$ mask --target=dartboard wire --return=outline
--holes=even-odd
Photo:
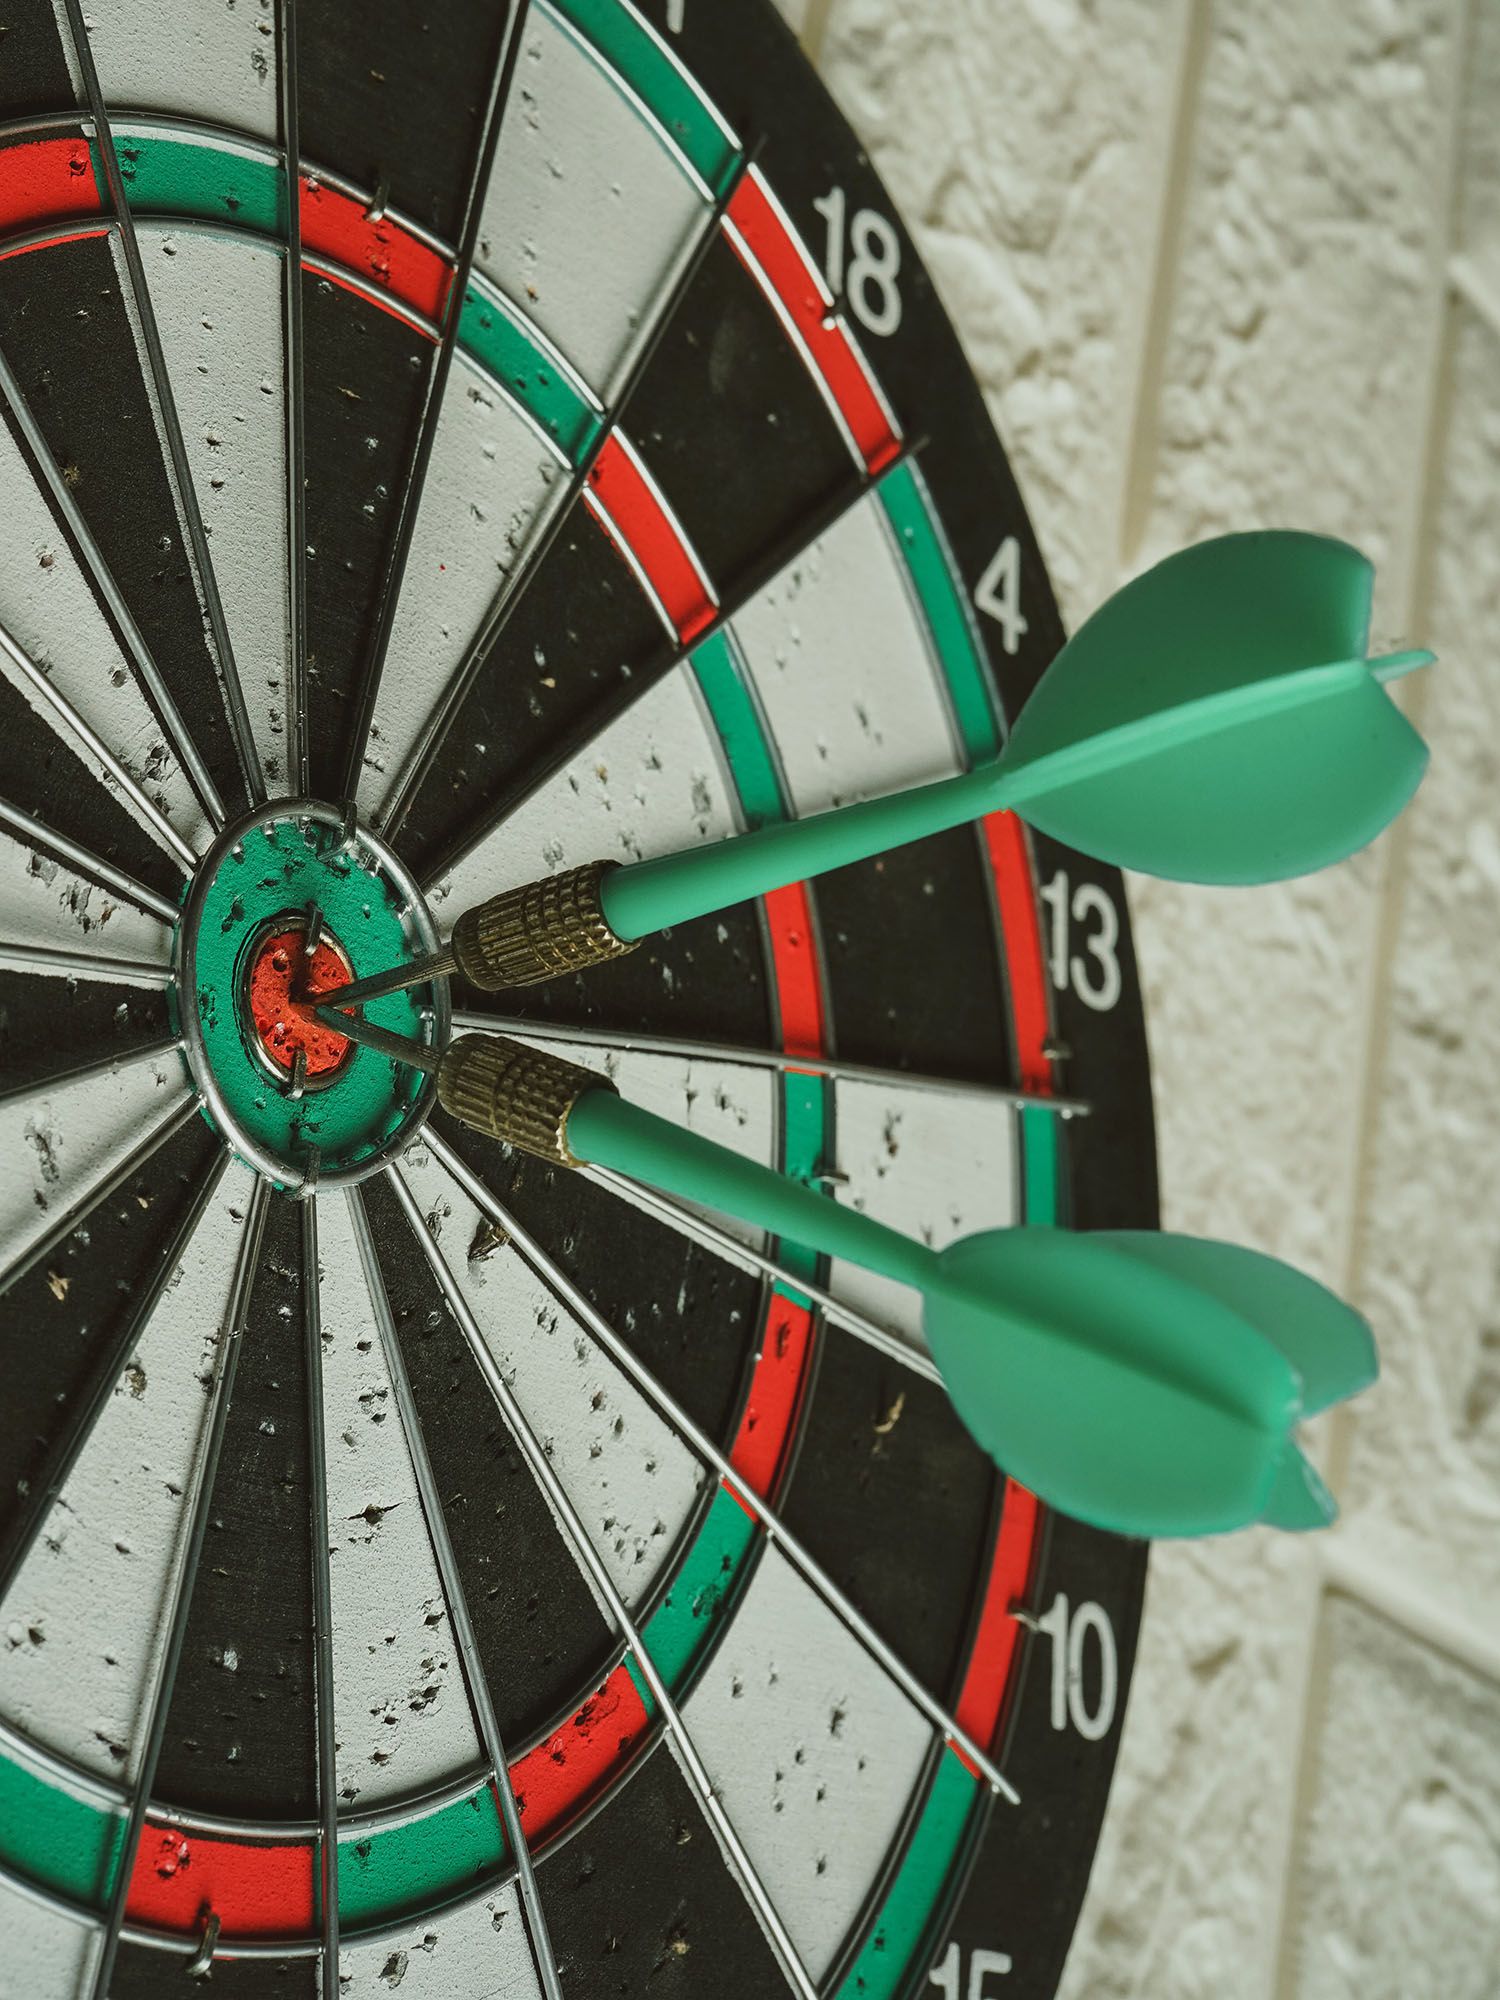
[[[401,498],[389,564],[386,571],[376,628],[361,677],[344,779],[343,796],[356,797],[362,770],[449,378],[459,339],[463,308],[476,256],[485,200],[514,76],[530,0],[511,0],[486,105],[478,159],[468,187],[458,252],[443,309],[442,332],[437,355],[429,376],[419,419],[418,441]]]
[[[175,972],[170,963],[90,955],[86,952],[46,946],[0,941],[0,966],[47,975],[126,984],[144,987],[166,987],[175,983]]]
[[[575,1549],[577,1556],[608,1605],[620,1634],[633,1653],[680,1754],[699,1799],[801,2000],[818,2000],[818,1988],[728,1814],[679,1707],[652,1660],[636,1622],[535,1431],[516,1400],[455,1281],[447,1259],[434,1239],[403,1176],[392,1166],[386,1173],[429,1263],[430,1268],[501,1413]]]
[[[0,796],[0,825],[8,827],[27,845],[54,853],[81,873],[92,877],[124,899],[171,927],[176,925],[180,911],[169,901],[81,845]]]
[[[199,857],[133,775],[47,674],[35,663],[4,626],[0,624],[0,649],[27,681],[40,701],[52,711],[53,719],[74,737],[134,806],[138,815],[178,862],[185,877],[192,874]]]
[[[322,1930],[321,1985],[323,2000],[339,2000],[338,1812],[332,1594],[328,1529],[328,1473],[325,1426],[321,1307],[316,1198],[303,1202],[301,1237],[310,1452],[310,1486],[319,1824],[318,1873]]]
[[[358,1187],[345,1191],[381,1343],[419,1491],[420,1499],[483,1748],[494,1772],[494,1786],[507,1841],[516,1865],[521,1910],[545,2000],[564,2000],[530,1852],[510,1776],[510,1768],[447,1524],[363,1200]]]
[[[51,504],[78,549],[92,585],[108,611],[180,765],[216,831],[227,822],[224,802],[119,588],[40,429],[7,358],[0,351],[0,391],[48,491]]]
[[[725,1454],[639,1358],[555,1260],[429,1124],[419,1140],[482,1213],[506,1233],[530,1268],[602,1345],[616,1363],[717,1476],[893,1682],[988,1782],[992,1790],[1012,1804],[1020,1804],[1020,1796],[989,1755],[916,1677],[811,1554],[768,1501],[743,1479]]]
[[[161,1059],[174,1053],[182,1054],[185,1045],[180,1037],[170,1036],[123,1053],[113,1051],[30,1081],[0,1088],[0,1109],[7,1109],[28,1099],[43,1098],[76,1084]]]
[[[666,1222],[676,1233],[708,1245],[730,1261],[738,1261],[807,1297],[838,1325],[898,1365],[939,1386],[942,1378],[932,1358],[903,1335],[871,1318],[803,1274],[797,1272],[707,1215],[667,1194],[608,1169],[585,1166],[580,1169],[583,1176],[633,1206]]]
[[[291,788],[298,797],[307,796],[309,784],[309,701],[306,648],[306,452],[303,314],[301,252],[299,86],[297,48],[297,0],[278,0],[277,40],[281,130],[287,209],[283,308],[287,434],[287,513],[289,588],[289,685],[287,691],[287,763]]]
[[[55,1249],[95,1208],[112,1197],[204,1107],[202,1095],[188,1094],[169,1111],[116,1168],[79,1197],[35,1243],[0,1273],[0,1298]]]
[[[91,1387],[70,1409],[61,1435],[50,1449],[43,1471],[31,1484],[25,1510],[0,1545],[0,1603],[7,1596],[102,1414],[110,1405],[122,1373],[141,1340],[160,1301],[178,1273],[194,1233],[221,1186],[230,1156],[224,1151],[193,1194],[164,1254],[103,1358],[97,1361]]]
[[[561,500],[551,512],[527,554],[523,574],[503,585],[432,710],[400,769],[378,823],[386,839],[393,839],[427,777],[466,699],[515,612],[526,590],[584,493],[602,452],[619,432],[635,394],[720,234],[730,202],[762,147],[759,140],[742,155],[728,183],[713,204],[702,231],[660,305],[655,308],[649,328],[589,448],[573,470]]]
[[[215,646],[221,682],[242,773],[253,804],[268,797],[265,774],[253,732],[218,586],[134,223],[115,149],[112,131],[82,11],[82,0],[64,0],[70,38],[85,92],[140,327],[194,563]]]
[[[738,1044],[725,1044],[557,1022],[549,1017],[520,1017],[461,1010],[453,1015],[454,1028],[610,1050],[762,1069],[779,1073],[815,1074],[833,1081],[916,1090],[924,1094],[984,1100],[1019,1111],[1036,1110],[1069,1119],[1090,1114],[1090,1101],[1074,1097],[1049,1097],[987,1082],[845,1061],[841,1059]]]
[[[169,1591],[165,1648],[149,1697],[147,1728],[124,1831],[116,1856],[116,1874],[108,1906],[101,1945],[89,1985],[90,2000],[107,2000],[143,1828],[167,1727],[170,1705],[185,1641],[196,1576],[200,1564],[215,1480],[240,1356],[244,1321],[258,1264],[270,1183],[257,1176],[253,1183],[220,1334],[211,1386],[207,1434],[197,1455],[188,1534]]]
[[[876,492],[883,481],[923,450],[926,440],[920,437],[907,441],[879,473],[863,477],[798,522],[794,532],[749,568],[729,601],[721,603],[688,643],[677,643],[662,657],[660,667],[622,683],[592,708],[547,755],[530,764],[522,778],[502,791],[490,806],[425,875],[421,886],[429,895],[577,757],[582,756],[702,645],[744,612],[770,583]]]

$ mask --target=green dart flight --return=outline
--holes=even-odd
[[[928,1345],[958,1413],[983,1448],[1051,1505],[1116,1532],[1153,1537],[1203,1535],[1262,1521],[1291,1530],[1326,1525],[1335,1505],[1292,1436],[1296,1422],[1365,1387],[1376,1376],[1375,1348],[1366,1322],[1317,1283],[1273,1259],[1232,1245],[1149,1233],[1084,1233],[1024,1227],[973,1234],[938,1252],[796,1182],[629,1103],[593,1072],[500,1038],[472,1034],[450,1044],[438,1067],[443,1108],[474,1128],[562,1164],[592,1163],[919,1289]]]
[[[1311,873],[1351,855],[1376,837],[1408,803],[1426,768],[1426,746],[1387,693],[1387,683],[1433,659],[1425,650],[1367,658],[1374,569],[1356,549],[1333,538],[1270,530],[1215,539],[1168,558],[1109,598],[1059,653],[1023,710],[1000,757],[956,777],[629,865],[598,863],[494,897],[459,918],[446,951],[330,995],[349,1005],[446,970],[490,991],[545,979],[626,952],[655,932],[1007,808],[1076,850],[1119,866],[1189,882],[1250,885]]]

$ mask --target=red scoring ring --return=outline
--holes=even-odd
[[[299,1051],[305,1053],[307,1079],[327,1077],[340,1068],[353,1052],[352,1042],[317,1019],[306,1002],[292,999],[293,983],[302,977],[305,931],[294,925],[270,931],[255,950],[245,990],[251,1027],[264,1057],[277,1069],[290,1075]],[[319,939],[307,968],[303,993],[313,997],[336,989],[353,978],[351,963],[340,947],[325,936]]]

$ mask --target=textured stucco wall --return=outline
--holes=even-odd
[[[1379,848],[1317,881],[1237,895],[1137,883],[1132,901],[1148,987],[1168,1224],[1273,1248],[1350,1294],[1373,1318],[1385,1360],[1382,1386],[1324,1428],[1318,1448],[1346,1504],[1343,1522],[1313,1545],[1263,1534],[1155,1553],[1143,1647],[1110,1815],[1065,1990],[1079,2000],[1494,2000],[1500,1993],[1500,1071],[1500,0],[785,0],[785,9],[886,176],[946,296],[1018,468],[1070,619],[1165,549],[1236,526],[1306,525],[1357,540],[1381,565],[1375,639],[1435,645],[1441,669],[1402,690],[1434,746],[1434,769],[1412,814]]]

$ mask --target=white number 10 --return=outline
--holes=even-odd
[[[1012,1969],[1012,1960],[1006,1953],[988,1950],[974,1950],[970,1956],[967,1988],[961,1988],[962,1956],[958,1942],[951,1942],[942,1963],[929,1973],[929,1984],[940,1988],[946,2000],[1000,2000],[986,1982],[989,1976],[1009,1973]]]

